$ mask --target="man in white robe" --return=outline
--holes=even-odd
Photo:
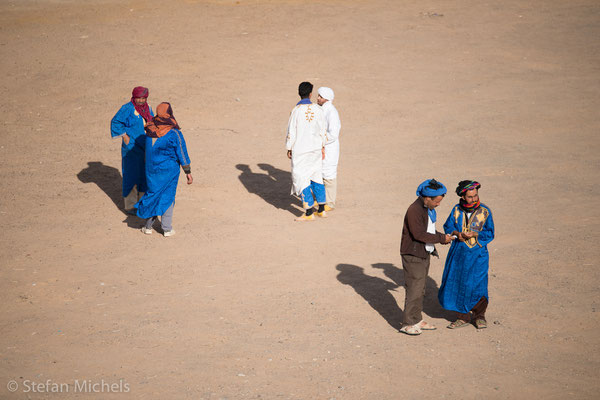
[[[332,103],[334,98],[334,93],[332,89],[327,87],[319,87],[317,102],[324,112],[327,125],[327,140],[325,146],[325,155],[323,161],[323,179],[326,192],[327,203],[325,207],[326,212],[335,208],[336,195],[337,189],[337,169],[339,158],[339,149],[340,151],[339,138],[341,124],[338,112]]]
[[[313,85],[308,82],[302,82],[299,86],[299,94],[301,99],[292,111],[289,120],[286,141],[287,156],[291,159],[292,179],[292,193],[301,196],[306,213],[295,221],[307,221],[314,220],[313,208],[315,197],[319,206],[317,216],[326,217],[325,205],[326,201],[325,189],[323,184],[322,161],[324,154],[324,146],[327,140],[326,133],[326,122],[322,109],[311,102],[310,98],[312,94]]]

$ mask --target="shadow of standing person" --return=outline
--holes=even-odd
[[[354,265],[346,264],[339,264],[335,267],[340,272],[337,277],[338,281],[343,284],[352,286],[356,293],[365,299],[369,305],[383,317],[391,327],[399,331],[402,324],[402,311],[390,291],[395,291],[399,286],[396,284],[380,278],[366,275],[363,268]]]
[[[291,173],[286,171],[281,170],[270,165],[261,163],[257,166],[268,173],[254,173],[247,164],[237,164],[236,168],[241,171],[239,179],[249,193],[256,194],[269,204],[279,209],[287,210],[296,216],[302,215],[302,204],[299,198],[289,194],[291,185]]]
[[[120,171],[116,168],[106,165],[99,161],[88,162],[88,166],[80,171],[76,177],[83,183],[95,183],[111,200],[114,204],[126,217],[123,222],[128,224],[129,227],[135,228],[139,228],[139,218],[126,212],[123,207],[122,186],[122,177]]]
[[[428,275],[426,281],[425,297],[423,303],[423,312],[433,318],[444,318],[449,321],[452,321],[454,317],[450,311],[446,310],[440,305],[437,297],[439,289],[435,280]],[[405,286],[404,275],[403,269],[399,268],[392,264],[388,263],[375,263],[377,264],[372,264],[373,268],[382,269],[384,274],[396,284],[400,287]]]

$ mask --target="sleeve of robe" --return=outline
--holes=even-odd
[[[182,133],[176,130],[175,140],[176,140],[175,146],[176,150],[176,153],[178,161],[182,166],[186,166],[190,165],[191,161],[188,155],[186,143]]]
[[[443,227],[446,234],[450,234],[454,231],[461,232],[462,228],[457,226],[454,216],[456,212],[456,205],[451,211]]]
[[[326,144],[334,143],[339,137],[339,133],[341,129],[341,124],[338,112],[333,106],[328,116],[327,127],[327,140]]]
[[[292,110],[288,123],[288,126],[286,138],[286,149],[291,150],[294,145],[296,140],[297,124],[297,112],[298,106]]]
[[[317,122],[317,123],[319,127],[319,131],[321,138],[322,143],[321,144],[322,148],[328,142],[328,138],[327,121],[324,112],[320,109],[317,110],[320,112],[316,112]]]
[[[111,120],[111,137],[114,138],[120,137],[127,133],[127,124],[126,126],[127,119],[130,113],[130,110],[128,106],[129,103],[122,106]]]
[[[485,246],[493,240],[495,236],[495,229],[491,211],[490,209],[486,207],[488,209],[489,213],[482,230],[478,235],[477,240],[481,246]]]

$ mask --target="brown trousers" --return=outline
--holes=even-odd
[[[486,297],[482,297],[476,305],[471,309],[470,313],[457,313],[457,318],[466,322],[475,321],[473,320],[481,319],[485,320],[485,312],[488,305],[488,301]]]
[[[430,255],[427,255],[427,258],[422,258],[410,255],[402,255],[402,262],[404,273],[406,292],[403,319],[403,325],[414,325],[422,320],[423,301],[424,301],[426,282],[430,265]]]

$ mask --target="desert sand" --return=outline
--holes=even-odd
[[[476,399],[593,399],[600,389],[599,212],[600,4],[595,0],[420,1],[115,1],[8,0],[0,2],[1,87],[4,99],[0,151],[1,276],[0,285],[0,398],[5,399]],[[445,329],[453,314],[439,307],[437,295],[448,247],[439,246],[441,258],[432,260],[424,314],[438,329],[413,338],[398,332],[404,305],[404,282],[399,248],[403,217],[421,180],[435,177],[451,189],[437,211],[442,224],[457,199],[452,190],[461,179],[478,179],[481,198],[493,211],[497,238],[491,243],[489,329]],[[120,142],[110,138],[109,121],[137,85],[149,86],[151,107],[169,100],[186,139],[195,181],[190,187],[181,175],[174,217],[175,237],[141,234],[142,220],[122,213]],[[334,89],[342,123],[337,208],[327,219],[295,224],[301,203],[290,194],[290,165],[283,147],[289,112],[297,101],[297,85],[304,80]]]

